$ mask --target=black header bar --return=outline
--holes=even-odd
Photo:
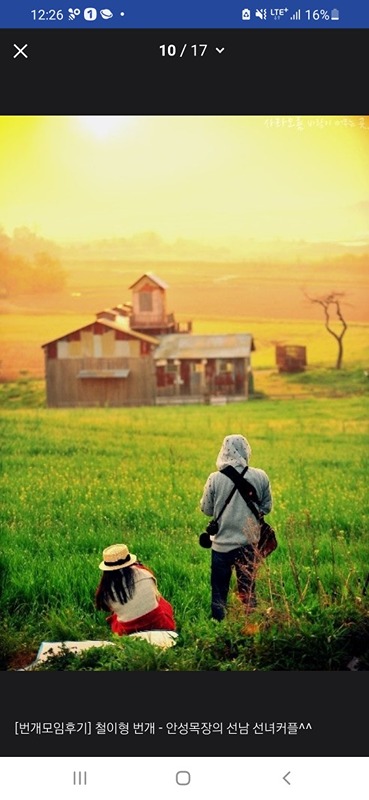
[[[185,115],[189,114],[352,115],[366,114],[368,109],[362,81],[367,69],[368,31],[356,29],[331,31],[292,30],[161,30],[58,31],[0,30],[0,63],[2,79],[1,114],[27,114],[108,114]]]

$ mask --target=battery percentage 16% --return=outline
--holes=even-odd
[[[330,12],[324,9],[317,10],[319,9],[315,9],[312,11],[308,8],[305,12],[308,20],[314,20],[316,21],[320,19],[323,20],[330,20],[331,18]]]

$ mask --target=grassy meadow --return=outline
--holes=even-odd
[[[78,657],[67,653],[48,662],[42,669],[97,670],[345,670],[355,657],[363,670],[369,668],[369,589],[365,584],[369,570],[368,455],[368,417],[366,396],[251,402],[233,405],[115,409],[87,409],[3,408],[1,415],[1,619],[1,669],[16,669],[31,662],[42,640],[112,639],[116,647],[91,650]],[[257,578],[258,607],[247,628],[232,585],[227,619],[220,624],[210,621],[210,553],[198,547],[198,536],[207,521],[198,508],[202,490],[225,435],[240,432],[247,436],[253,449],[251,464],[266,469],[271,481],[275,506],[269,518],[277,532],[280,547],[260,566]],[[141,641],[112,636],[103,612],[94,610],[94,594],[100,575],[98,566],[104,546],[123,540],[157,575],[160,590],[174,606],[179,636],[176,647],[163,652]]]

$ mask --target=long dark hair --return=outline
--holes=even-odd
[[[130,566],[118,570],[104,571],[95,594],[95,605],[98,610],[110,611],[110,605],[111,601],[118,601],[123,604],[133,597],[135,589],[134,567]]]

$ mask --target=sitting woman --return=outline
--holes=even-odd
[[[108,619],[112,632],[121,635],[129,634],[141,631],[158,630],[175,630],[176,626],[171,604],[161,596],[158,590],[155,576],[148,568],[138,561],[136,555],[130,554],[125,544],[115,544],[103,550],[103,560],[98,567],[104,572],[96,592],[95,601],[97,609],[112,612]]]

